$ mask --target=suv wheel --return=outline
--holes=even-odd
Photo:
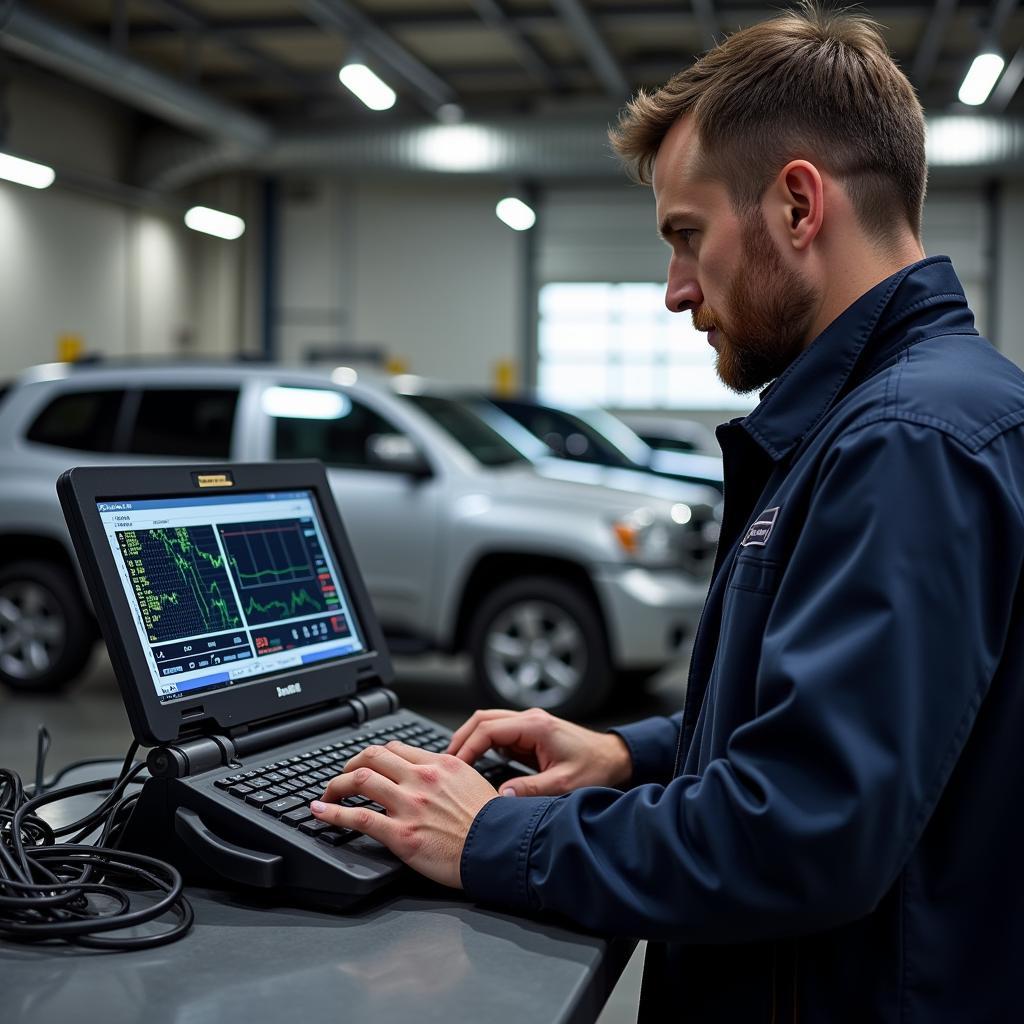
[[[90,616],[86,612],[77,582],[68,570],[53,563],[25,561],[0,568],[0,682],[12,689],[24,692],[49,692],[58,690],[78,676],[84,668],[91,653],[95,637]]]
[[[581,715],[595,710],[606,700],[613,680],[602,623],[591,602],[576,587],[556,579],[538,577],[513,580],[497,587],[480,605],[470,626],[469,643],[476,683],[487,704],[523,709],[537,706],[562,716]]]

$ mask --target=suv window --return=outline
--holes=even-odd
[[[124,396],[124,390],[66,392],[53,399],[36,418],[26,433],[26,438],[33,442],[86,451],[107,452],[112,451],[115,432]]]
[[[339,416],[329,419],[320,419],[280,416],[275,416],[275,450],[278,459],[318,459],[327,464],[342,467],[377,468],[368,457],[368,443],[370,438],[379,435],[391,435],[403,433],[376,412],[350,396],[331,392],[344,399]]]
[[[230,457],[231,437],[238,394],[238,389],[183,389],[155,389],[142,391],[127,450],[135,454],[199,457],[203,458],[226,459]]]
[[[481,414],[469,405],[457,400],[429,395],[411,394],[403,396],[433,420],[482,464],[489,467],[494,467],[528,462],[527,457],[502,436],[482,418]]]

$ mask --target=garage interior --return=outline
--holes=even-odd
[[[497,395],[537,394],[554,404],[598,406],[625,417],[647,414],[709,428],[753,409],[756,396],[736,396],[717,384],[707,346],[661,307],[666,262],[649,190],[628,182],[608,146],[606,130],[635,89],[656,87],[727,33],[770,17],[775,8],[727,0],[36,0],[0,0],[0,200],[0,386],[14,385],[32,366],[77,362],[125,370],[141,364],[284,365],[310,371],[421,378],[453,391]],[[874,0],[867,8],[921,97],[927,117],[930,176],[924,215],[924,251],[951,256],[983,334],[1018,365],[1024,357],[1024,16],[1015,0]],[[122,753],[132,736],[109,661],[100,643],[80,678],[49,693],[0,687],[0,764],[32,778],[40,723],[52,737],[51,765]],[[404,705],[454,729],[479,705],[467,656],[398,645],[396,689]],[[593,728],[679,710],[686,692],[686,643],[641,687],[621,686],[584,720]],[[634,1019],[640,964],[635,955],[599,1019],[604,1024]],[[998,81],[979,104],[958,99],[975,57],[1000,54]],[[16,489],[15,468],[0,461],[0,502]],[[513,199],[506,221],[495,211]]]

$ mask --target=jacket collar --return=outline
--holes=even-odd
[[[818,423],[846,390],[894,357],[901,350],[927,338],[948,334],[977,334],[964,292],[948,257],[936,256],[909,265],[872,288],[837,317],[761,394],[759,405],[747,416],[729,422],[742,427],[773,461],[778,462]]]

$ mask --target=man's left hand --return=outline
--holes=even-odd
[[[328,783],[322,800],[310,804],[315,817],[337,827],[357,830],[381,842],[404,862],[433,881],[461,889],[460,861],[468,830],[480,809],[499,794],[486,780],[469,765],[453,755],[432,753],[394,740],[385,746],[368,746],[345,766],[345,771]],[[386,808],[387,815],[360,807],[339,806],[339,801],[358,794]]]

